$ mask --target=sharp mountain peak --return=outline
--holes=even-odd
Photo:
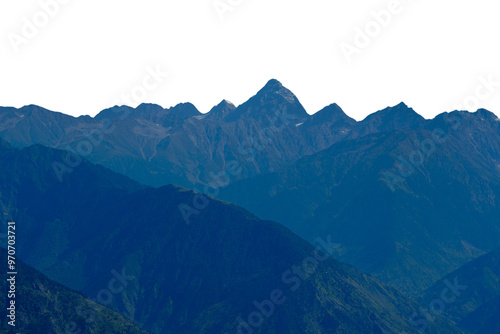
[[[282,85],[279,81],[275,79],[270,79],[266,84],[257,94],[256,96],[267,96],[276,94],[280,95],[284,98],[289,102],[294,102],[298,101],[298,100],[294,94],[288,89]]]
[[[208,119],[210,119],[215,120],[215,119],[219,120],[225,117],[230,113],[236,109],[236,106],[228,100],[224,99],[219,104],[215,106],[206,114]]]
[[[371,114],[364,119],[363,122],[371,120],[380,118],[384,119],[389,117],[392,118],[396,118],[400,120],[413,120],[417,119],[422,121],[425,120],[422,116],[418,114],[415,110],[407,105],[403,102],[402,102],[394,106],[387,107],[383,109]]]
[[[219,116],[210,116],[209,119],[219,119],[223,118],[227,121],[235,120],[244,115],[252,117],[261,117],[279,109],[303,122],[314,115],[315,122],[336,120],[340,119],[353,120],[335,103],[327,106],[314,114],[309,115],[296,96],[278,80],[273,78],[268,81],[256,94],[241,105],[237,106],[225,99],[211,109],[208,114],[219,114]],[[127,105],[117,105],[103,110],[96,115],[94,119],[123,119],[123,115],[134,118],[141,117],[155,119],[169,114],[168,118],[177,118],[184,119],[203,114],[191,103],[187,102],[178,104],[169,108],[164,108],[160,105],[152,103],[142,103],[135,108]],[[367,116],[362,122],[374,122],[378,123],[395,122],[399,124],[421,122],[426,120],[403,101],[393,106],[386,107]],[[2,113],[7,112],[21,113],[21,117],[26,116],[44,115],[49,113],[60,114],[75,118],[76,117],[49,110],[38,105],[30,104],[19,108],[7,107],[1,108]],[[444,114],[464,113],[479,120],[496,121],[500,120],[495,114],[485,109],[479,109],[475,112],[463,111],[454,111],[450,113],[443,113],[436,116],[431,120],[440,120]]]

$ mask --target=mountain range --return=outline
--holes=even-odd
[[[334,235],[343,245],[337,257],[412,295],[417,294],[427,288],[437,279],[482,254],[500,246],[500,215],[498,199],[500,194],[500,124],[494,114],[482,109],[476,113],[456,112],[439,116],[430,121],[423,121],[420,127],[373,133],[359,138],[343,140],[320,152],[303,158],[280,170],[233,183],[221,191],[220,197],[245,207],[260,217],[280,222],[307,240],[313,240],[315,235],[325,233]],[[399,107],[398,117],[412,117],[413,110]],[[454,129],[456,124],[453,120],[460,120],[459,128]]]
[[[483,334],[500,332],[500,324],[498,317],[500,310],[500,248],[478,258],[470,262],[453,272],[445,276],[420,296],[419,301],[424,305],[429,305],[435,309],[437,313],[445,313],[449,318],[458,323],[465,329],[471,333]],[[457,294],[453,297],[453,292],[446,294],[447,298],[444,302],[440,303],[443,290],[449,286],[448,282],[458,282],[460,288]]]
[[[118,311],[144,329],[152,333],[236,333],[240,328],[257,333],[359,333],[363,332],[390,333],[401,331],[416,332],[420,321],[410,322],[410,315],[419,312],[419,306],[401,293],[369,276],[328,256],[336,246],[330,236],[319,236],[319,242],[316,248],[277,223],[261,220],[245,210],[209,197],[205,208],[187,224],[178,209],[180,204],[196,202],[198,194],[177,186],[166,186],[159,188],[144,187],[125,177],[85,161],[62,184],[53,173],[51,163],[69,153],[36,145],[20,150],[11,148],[4,141],[0,152],[2,208],[17,224],[18,254],[21,259],[56,281]],[[455,333],[459,330],[444,319],[439,319],[427,329],[431,333]]]
[[[121,315],[91,300],[85,298],[81,294],[71,290],[49,279],[44,275],[22,262],[17,261],[16,266],[19,273],[16,277],[15,290],[17,295],[15,299],[16,313],[14,319],[3,316],[0,320],[0,333],[4,334],[11,333],[9,322],[14,320],[16,332],[34,334],[63,333],[112,333],[135,334],[147,334]],[[0,284],[1,291],[9,291],[9,282],[4,278]],[[6,249],[0,249],[0,258],[3,263],[7,263],[7,253]],[[0,303],[2,310],[7,310],[9,306],[7,298],[2,298]]]
[[[483,333],[496,329],[498,267],[495,263],[500,245],[500,120],[488,110],[447,112],[426,120],[404,103],[377,111],[359,122],[349,117],[334,103],[309,116],[294,94],[274,79],[239,107],[225,100],[203,115],[189,102],[167,109],[157,105],[117,106],[101,111],[98,115],[74,117],[33,106],[0,109],[0,158],[0,203],[5,219],[15,219],[24,225],[19,237],[26,246],[19,249],[21,259],[53,280],[114,309],[151,333],[230,333],[239,330],[257,333],[390,333],[394,332]],[[277,290],[288,292],[283,275],[313,254],[318,240],[331,240],[328,259],[315,266],[314,274],[299,280],[301,287],[286,297],[284,308],[275,303],[270,316],[257,326],[249,324],[252,313]],[[437,296],[446,284],[452,284],[457,276],[469,287],[439,315],[424,313],[422,305],[441,305]],[[115,295],[102,292],[112,278],[121,277],[125,287]]]
[[[232,180],[237,180],[277,170],[305,156],[318,152],[345,138],[359,137],[371,133],[415,125],[424,119],[415,113],[408,119],[396,118],[387,123],[382,114],[359,124],[344,113],[338,105],[333,104],[310,116],[305,110],[296,96],[276,80],[270,80],[257,94],[238,107],[225,100],[203,115],[191,103],[184,103],[168,109],[152,104],[141,104],[136,109],[126,106],[117,106],[102,111],[93,118],[88,116],[73,117],[31,105],[19,109],[11,108],[0,108],[0,136],[15,147],[20,148],[36,144],[75,152],[91,161],[128,176],[143,184],[155,186],[174,184],[191,187],[210,184],[216,175],[224,172],[230,162],[237,161],[241,166],[241,170]]]

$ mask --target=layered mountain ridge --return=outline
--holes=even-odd
[[[187,223],[179,209],[180,205],[195,205],[200,195],[179,186],[166,186],[159,188],[144,187],[125,177],[85,161],[61,183],[53,172],[52,161],[64,161],[68,153],[38,145],[18,150],[3,144],[0,150],[0,205],[17,224],[18,257],[53,279],[83,293],[118,311],[150,333],[237,333],[244,327],[256,333],[391,333],[398,332],[417,333],[418,327],[408,320],[413,313],[418,314],[419,306],[394,289],[328,256],[335,245],[330,236],[321,236],[317,249],[277,223],[259,219],[247,211],[232,204],[207,197],[203,208]],[[428,333],[461,333],[456,327],[440,318],[428,327]],[[257,310],[263,319],[251,317]]]
[[[307,113],[296,96],[275,79],[268,82],[257,94],[238,107],[225,100],[205,114],[200,113],[191,103],[183,103],[169,109],[153,104],[142,104],[135,108],[127,106],[117,106],[101,111],[96,117],[82,116],[77,118],[59,113],[55,113],[36,106],[27,106],[19,109],[11,108],[0,108],[0,137],[19,148],[35,144],[40,144],[50,147],[74,151],[90,160],[148,185],[159,186],[173,183],[189,187],[211,183],[210,174],[224,171],[230,161],[237,160],[241,165],[242,171],[232,179],[237,180],[277,170],[305,156],[320,151],[341,140],[363,136],[372,133],[413,126],[426,121],[404,104],[375,113],[359,123],[346,115],[338,105],[333,104],[312,115]]]
[[[135,284],[113,303],[113,307],[153,332],[174,329],[197,333],[203,323],[207,332],[231,331],[238,323],[222,324],[220,320],[226,309],[234,308],[231,318],[243,317],[250,309],[236,301],[224,299],[231,282],[214,287],[213,300],[191,305],[168,287],[180,277],[188,281],[184,291],[204,291],[207,287],[192,277],[208,279],[199,269],[216,260],[205,257],[219,252],[213,245],[221,246],[228,240],[242,240],[241,231],[258,241],[260,235],[246,229],[254,223],[275,231],[278,239],[284,233],[274,220],[311,243],[319,236],[330,236],[340,244],[332,256],[413,297],[419,296],[442,278],[479,257],[500,247],[500,121],[494,114],[484,109],[475,112],[455,111],[426,120],[404,103],[375,112],[359,122],[346,115],[338,105],[332,104],[312,115],[307,114],[297,97],[276,80],[271,80],[254,96],[238,107],[225,100],[203,115],[189,102],[168,109],[152,104],[142,104],[135,108],[119,106],[104,110],[95,117],[83,116],[77,118],[31,106],[20,108],[0,108],[0,136],[12,145],[0,141],[5,164],[1,208],[27,222],[33,235],[26,237],[40,252],[25,253],[26,261],[52,278],[90,295],[99,291],[97,286],[88,285],[96,271],[120,270],[111,266],[129,264],[144,286],[155,286],[147,291]],[[334,326],[346,315],[318,309],[312,297],[325,286],[313,284],[301,298],[310,301],[307,316],[316,319],[326,316],[326,322],[292,321],[290,327],[276,319],[266,330],[298,328],[314,332]],[[489,310],[497,310],[497,299],[482,299],[473,305],[474,311],[466,314],[446,313],[469,333],[474,326],[488,329],[494,321]],[[238,277],[237,291],[251,283],[250,277],[264,277],[266,289],[257,293],[262,299],[278,273],[258,265],[266,252],[284,256],[282,250],[257,243],[259,250],[244,243],[244,254],[261,254],[248,278]],[[179,205],[188,210],[189,224],[208,223],[217,230],[201,228],[193,238],[201,243],[193,245]],[[396,326],[377,323],[377,328],[357,327],[349,320],[351,331],[386,332],[404,327],[397,312]],[[294,236],[284,242],[292,248],[292,262],[306,255],[307,244]],[[179,268],[175,277],[146,261],[145,254],[151,250],[169,253],[167,258],[158,257],[153,260],[167,268]],[[162,288],[170,292],[157,304],[164,313],[153,320],[145,310]],[[91,247],[115,254],[113,260],[90,264],[86,258],[97,258]],[[157,287],[150,276],[142,277],[142,265],[159,277],[168,277],[163,285]],[[376,320],[380,304],[370,304],[366,299],[381,300],[380,296],[362,294],[363,304],[369,305]],[[158,234],[173,244],[165,244],[162,238],[152,239],[145,244],[138,243],[130,236],[140,236],[146,240]],[[89,221],[105,235],[95,239],[89,232]],[[180,244],[181,240],[205,255],[198,258]],[[203,191],[241,207],[232,206],[198,192]],[[57,244],[51,246],[48,231],[56,231]],[[41,176],[35,174],[35,159],[44,168]],[[187,266],[181,261],[190,257],[199,267]],[[324,273],[337,272],[337,265],[330,263]],[[135,182],[94,164],[98,164],[132,178]],[[172,217],[173,225],[165,224],[162,217]],[[331,297],[339,306],[344,295]],[[389,305],[399,298],[391,292]],[[163,317],[173,322],[172,327],[165,326]],[[169,184],[176,184],[199,191],[194,192]],[[11,168],[23,171],[20,175],[12,174]],[[232,229],[231,220],[238,221],[238,228]],[[145,232],[133,225],[139,221]],[[48,150],[45,146],[66,151]],[[234,250],[242,245],[230,244]],[[198,209],[208,203],[209,209]],[[284,319],[292,313],[279,315]]]
[[[141,330],[130,321],[117,313],[91,300],[85,298],[80,294],[65,287],[49,279],[44,275],[20,261],[17,261],[16,266],[18,273],[15,280],[15,288],[17,297],[13,298],[16,313],[14,318],[4,317],[0,318],[0,334],[12,333],[14,328],[17,333],[42,334],[53,333],[112,333],[135,334],[148,334]],[[9,291],[10,287],[8,279],[3,279],[0,284],[1,291]],[[0,304],[3,311],[11,307],[8,298],[2,298]],[[0,253],[0,259],[3,263],[7,263],[7,250],[1,248]]]
[[[466,264],[455,271],[445,276],[421,295],[419,299],[423,305],[430,305],[434,307],[437,314],[439,312],[447,315],[451,319],[460,324],[462,328],[472,333],[479,333],[483,334],[496,333],[500,332],[500,323],[498,319],[500,308],[500,249],[497,249]],[[451,291],[450,286],[458,289]],[[445,300],[440,303],[443,295]],[[444,295],[443,291],[448,292]]]

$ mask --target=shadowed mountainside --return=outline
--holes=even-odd
[[[420,128],[377,133],[336,143],[327,149],[302,159],[279,171],[236,182],[223,189],[219,197],[244,207],[262,218],[277,221],[311,242],[317,234],[331,234],[343,245],[337,254],[338,258],[395,286],[405,292],[415,295],[427,288],[439,278],[480,255],[500,246],[500,132],[498,118],[488,111],[481,110],[476,113],[457,112],[440,116]],[[405,110],[406,115],[413,115],[412,110]]]
[[[418,306],[397,291],[350,267],[326,256],[335,244],[326,236],[319,236],[324,240],[317,249],[276,223],[261,220],[246,211],[231,204],[210,198],[186,225],[179,204],[192,204],[199,200],[199,196],[191,191],[174,186],[158,188],[143,188],[121,176],[86,162],[60,183],[51,168],[51,161],[61,159],[66,153],[38,145],[18,151],[3,143],[0,153],[2,181],[0,185],[2,207],[16,220],[19,257],[55,279],[117,310],[151,333],[208,333],[237,332],[238,327],[252,326],[255,333],[390,333],[403,331],[416,334],[422,320],[409,322],[410,317],[418,312]],[[428,329],[429,333],[456,333],[457,329],[439,318]]]
[[[90,300],[85,298],[80,294],[69,289],[49,279],[39,272],[20,261],[16,261],[16,267],[17,271],[15,289],[15,303],[16,309],[15,328],[6,323],[12,320],[4,315],[0,319],[0,333],[10,333],[13,328],[18,333],[40,334],[55,333],[112,333],[135,334],[148,334],[139,329],[133,323],[117,313]],[[7,264],[7,253],[6,249],[0,249],[0,262]],[[0,289],[5,292],[9,291],[9,282],[4,278],[0,284]],[[7,298],[2,298],[0,304],[2,310],[6,310],[9,306]]]

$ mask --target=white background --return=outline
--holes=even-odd
[[[338,103],[348,115],[358,120],[375,111],[403,101],[426,118],[454,109],[466,99],[470,99],[481,84],[479,77],[491,77],[500,82],[500,5],[498,1],[475,0],[401,0],[399,13],[392,15],[389,24],[372,34],[369,45],[360,49],[349,64],[341,49],[341,42],[353,44],[358,30],[376,22],[372,13],[387,9],[391,0],[340,0],[336,1],[318,0],[220,0],[232,9],[219,16],[212,0],[84,0],[70,0],[58,5],[46,23],[43,19],[42,4],[57,0],[0,0],[0,105],[20,107],[29,104],[37,104],[49,109],[75,115],[96,115],[100,110],[114,105],[123,93],[130,93],[146,77],[146,67],[167,69],[170,75],[156,89],[148,91],[144,101],[157,103],[167,108],[181,102],[191,102],[203,113],[226,98],[238,106],[253,95],[271,78],[276,78],[295,93],[310,114],[333,102]],[[500,115],[500,86],[485,98],[484,89],[478,104]],[[26,20],[41,26],[36,33],[15,48],[10,40],[14,35],[22,37]]]

